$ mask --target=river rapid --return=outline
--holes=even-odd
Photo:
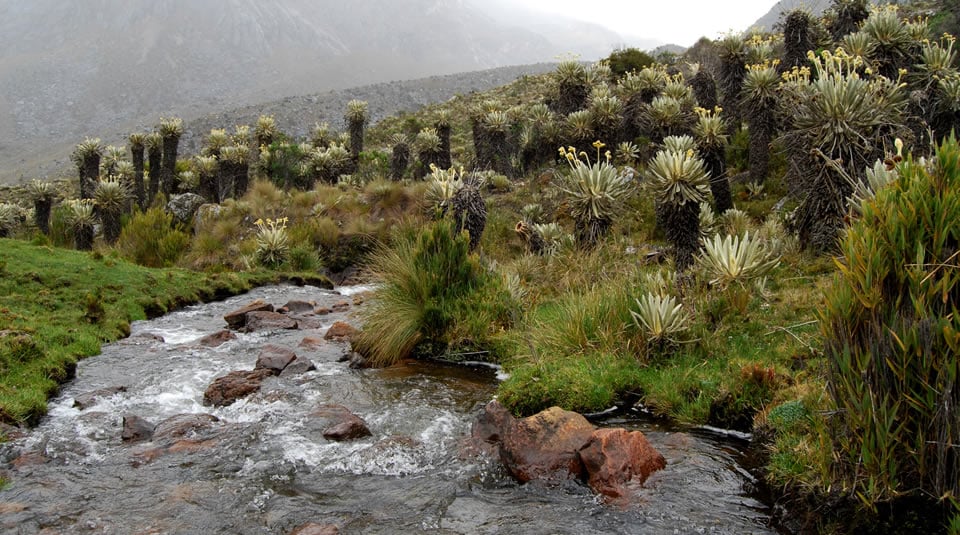
[[[130,338],[103,347],[102,354],[79,363],[76,376],[49,405],[49,413],[35,429],[0,446],[0,463],[8,483],[0,492],[0,532],[22,534],[55,533],[170,534],[286,534],[309,522],[336,526],[341,533],[534,534],[610,534],[769,533],[770,509],[754,495],[755,480],[741,465],[747,441],[709,430],[664,428],[640,414],[624,412],[601,424],[640,430],[667,459],[668,466],[648,479],[636,503],[624,507],[604,504],[584,485],[572,481],[560,484],[515,483],[495,460],[468,454],[464,442],[481,408],[495,396],[499,371],[490,367],[418,363],[383,369],[356,370],[339,361],[348,349],[334,341],[308,348],[299,346],[305,336],[321,337],[335,320],[353,322],[360,300],[343,311],[317,317],[312,329],[268,331],[244,334],[213,349],[198,345],[199,338],[226,328],[223,315],[257,298],[279,306],[290,300],[314,301],[319,308],[354,299],[366,289],[352,286],[329,291],[312,287],[270,286],[220,302],[193,306],[153,320],[134,322]],[[214,378],[234,370],[251,370],[264,344],[284,346],[313,361],[317,369],[303,374],[268,378],[259,392],[223,408],[203,406],[203,392]],[[181,414],[211,414],[219,420],[190,436],[190,447],[168,447],[152,442],[121,442],[122,416],[135,415],[155,424]],[[309,413],[320,404],[342,404],[367,422],[373,436],[346,442],[327,441],[310,424]],[[122,386],[127,390],[101,396],[81,411],[74,401],[92,391]]]

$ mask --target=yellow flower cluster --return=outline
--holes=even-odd
[[[254,223],[260,231],[270,230],[285,229],[288,221],[287,217],[274,220],[269,218],[265,220],[261,219],[257,219]]]
[[[572,168],[581,165],[590,165],[590,160],[588,154],[584,151],[577,151],[575,147],[569,146],[565,148],[561,146],[558,150],[561,157],[566,159]],[[600,162],[600,150],[607,146],[602,142],[598,140],[592,143],[597,152],[596,162]],[[612,158],[612,154],[608,149],[603,155],[608,163]]]
[[[715,106],[712,110],[708,110],[699,106],[694,108],[694,112],[701,118],[708,118],[712,117],[719,116],[723,109],[719,106]]]

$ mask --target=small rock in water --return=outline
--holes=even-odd
[[[240,308],[230,312],[223,316],[228,325],[231,329],[238,330],[244,327],[247,321],[247,314],[251,312],[264,311],[273,312],[274,308],[271,304],[267,303],[260,299],[258,299]]]
[[[318,336],[308,335],[303,338],[299,344],[299,346],[310,350],[314,350],[326,344],[325,343],[324,339]]]
[[[295,320],[283,314],[267,311],[254,311],[246,314],[246,320],[243,329],[246,332],[253,332],[267,330],[292,330],[298,328],[298,322]]]
[[[350,308],[350,304],[346,301],[341,301],[333,304],[331,308],[333,312],[341,312],[345,311]]]
[[[317,303],[304,301],[296,300],[292,300],[283,305],[283,308],[287,309],[291,313],[300,314],[314,311],[315,304]]]
[[[105,388],[82,394],[75,397],[73,406],[81,410],[84,410],[96,404],[100,399],[109,397],[127,390],[125,386],[117,386],[115,387]]]
[[[327,315],[331,313],[332,311],[330,308],[326,307],[319,307],[314,310],[314,314],[319,315]]]
[[[280,375],[282,377],[287,377],[293,375],[297,375],[316,370],[316,367],[313,362],[309,359],[298,355],[295,359],[284,368]]]
[[[350,341],[359,331],[351,325],[341,321],[337,321],[328,329],[324,336],[324,340],[339,340]]]
[[[212,348],[218,347],[228,341],[234,340],[238,337],[233,332],[226,330],[222,330],[205,336],[198,341],[198,345],[205,347]]]
[[[368,436],[372,434],[364,420],[342,405],[330,404],[320,406],[310,414],[311,421],[307,426],[320,430],[324,438],[335,441],[343,441],[356,439]]]
[[[204,405],[227,406],[242,398],[259,390],[264,379],[273,375],[273,370],[263,369],[249,371],[234,371],[216,379],[209,385],[204,394]]]
[[[271,370],[276,375],[280,374],[285,368],[298,357],[292,350],[272,344],[267,344],[261,351],[258,357],[255,365],[255,369],[264,369]]]
[[[135,415],[123,415],[121,438],[123,442],[133,442],[147,440],[151,439],[154,432],[155,426],[143,418]]]

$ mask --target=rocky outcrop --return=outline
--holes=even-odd
[[[204,394],[204,405],[227,406],[242,398],[260,390],[263,380],[275,374],[271,369],[256,369],[251,371],[234,371],[216,379],[209,385]]]
[[[173,195],[167,204],[166,209],[173,217],[176,222],[185,225],[189,225],[193,220],[194,216],[199,208],[205,201],[202,196],[192,193],[184,193],[186,194]]]
[[[341,441],[352,440],[372,435],[366,422],[361,418],[342,405],[332,404],[327,404],[320,406],[309,415],[311,419],[307,424],[310,429],[319,430],[325,439],[335,441]]]
[[[521,482],[536,480],[578,479],[584,481],[596,492],[610,499],[620,500],[629,499],[632,488],[643,484],[650,474],[667,466],[664,457],[653,448],[641,432],[615,428],[596,428],[580,414],[553,407],[528,418],[516,419],[497,401],[488,404],[471,429],[473,449],[497,456],[514,478]]]
[[[239,330],[246,326],[247,318],[247,314],[251,312],[264,311],[273,312],[274,308],[271,304],[267,303],[259,299],[249,303],[238,309],[232,311],[223,316],[229,327],[234,330]]]

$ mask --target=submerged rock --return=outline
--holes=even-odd
[[[168,418],[159,423],[154,430],[153,437],[155,441],[173,441],[189,435],[194,435],[202,431],[208,430],[216,423],[220,421],[217,417],[210,414],[198,413],[190,413],[176,415]]]
[[[127,388],[124,386],[115,386],[117,387],[104,388],[78,395],[74,399],[73,407],[84,410],[96,404],[101,398],[107,398],[119,393],[126,392]]]

